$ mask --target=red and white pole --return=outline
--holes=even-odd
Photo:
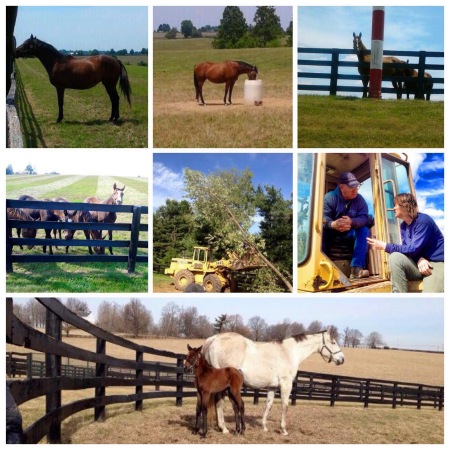
[[[384,26],[384,20],[385,14],[383,6],[373,6],[372,25],[371,57],[370,68],[370,74],[369,97],[381,99],[382,93],[381,88],[382,84],[383,54]]]

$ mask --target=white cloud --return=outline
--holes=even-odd
[[[184,174],[183,172],[175,172],[160,162],[155,162],[153,165],[153,204],[154,208],[164,205],[166,199],[182,200],[184,193],[184,184],[183,180]]]

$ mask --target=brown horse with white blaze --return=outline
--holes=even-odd
[[[16,48],[15,57],[20,58],[37,57],[42,63],[48,74],[50,83],[56,88],[57,92],[59,111],[57,122],[61,122],[63,118],[64,94],[66,89],[84,90],[92,88],[99,83],[103,84],[109,96],[112,105],[110,121],[117,121],[119,117],[119,95],[116,88],[118,81],[122,92],[131,107],[131,89],[126,68],[120,60],[107,55],[101,55],[79,58],[64,54],[49,44],[38,39],[32,35],[22,45]]]
[[[257,67],[242,61],[228,60],[220,63],[209,62],[209,61],[199,63],[194,66],[194,84],[196,92],[196,99],[200,105],[205,105],[205,104],[202,92],[203,85],[206,80],[218,84],[225,83],[225,92],[223,101],[226,106],[227,102],[227,94],[228,96],[228,103],[231,104],[231,98],[234,85],[240,74],[247,74],[249,80],[255,80],[258,73]]]

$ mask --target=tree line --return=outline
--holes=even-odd
[[[148,48],[142,48],[140,51],[132,49],[129,50],[125,49],[115,50],[113,48],[109,50],[100,50],[96,49],[88,50],[70,50],[62,49],[60,50],[63,54],[77,56],[96,56],[101,55],[120,56],[124,56],[128,55],[132,56],[137,55],[148,55]]]
[[[206,339],[214,334],[232,331],[239,333],[257,342],[280,340],[296,334],[318,332],[328,328],[331,333],[341,346],[355,348],[365,346],[369,348],[378,348],[386,346],[380,333],[374,331],[365,336],[359,330],[346,327],[341,333],[335,325],[325,324],[316,319],[307,325],[286,318],[281,322],[270,324],[260,316],[256,315],[245,321],[240,314],[226,313],[221,314],[212,321],[206,316],[199,313],[197,307],[185,307],[173,302],[167,303],[162,310],[159,321],[155,322],[152,313],[140,299],[131,298],[125,305],[120,305],[112,301],[102,301],[99,305],[95,324],[100,327],[112,333],[130,335],[135,338],[149,336],[165,338],[175,338]],[[30,299],[25,305],[14,303],[14,312],[19,319],[33,327],[44,328],[46,319],[46,309],[34,299]],[[82,317],[89,317],[91,311],[86,301],[75,298],[68,298],[64,303],[67,308]],[[69,337],[73,327],[63,321],[63,332]]]
[[[172,258],[177,257],[191,256],[194,245],[207,246],[211,249],[213,260],[225,259],[229,253],[235,253],[241,256],[248,251],[248,247],[255,248],[274,264],[283,275],[292,281],[292,252],[293,221],[292,198],[285,199],[281,191],[272,185],[254,186],[252,182],[253,174],[248,168],[242,171],[235,169],[213,172],[207,175],[201,172],[186,168],[184,172],[184,190],[190,201],[166,199],[165,205],[158,207],[153,216],[153,260],[155,265],[168,267]],[[261,269],[256,272],[256,277],[252,282],[257,288],[256,292],[265,292],[286,291],[285,285],[268,269]],[[250,233],[258,215],[258,231]]]
[[[241,10],[238,6],[227,6],[224,10],[220,25],[215,27],[209,25],[199,28],[194,25],[191,20],[182,20],[180,30],[167,24],[160,24],[156,32],[165,32],[166,39],[175,39],[180,32],[184,38],[199,38],[203,37],[203,33],[207,33],[215,32],[216,35],[212,41],[212,47],[218,49],[268,47],[278,47],[284,45],[292,47],[293,26],[291,22],[285,31],[280,24],[280,18],[276,14],[276,8],[272,6],[265,6],[257,7],[252,24],[247,24],[246,20]]]

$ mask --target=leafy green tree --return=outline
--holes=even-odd
[[[28,164],[25,169],[25,173],[29,174],[30,175],[35,174],[35,170],[34,167],[30,164]]]
[[[284,199],[282,193],[273,186],[258,186],[256,193],[256,205],[259,213],[263,219],[259,225],[260,231],[260,237],[265,241],[265,253],[270,260],[289,274],[289,278],[292,279],[292,256],[293,250],[292,246],[293,226],[293,218],[292,201]]]
[[[191,20],[183,20],[181,23],[181,32],[185,38],[192,37],[193,31],[194,31],[194,27],[193,24]]]
[[[288,47],[293,47],[293,21],[291,20],[289,25],[286,30],[286,34],[287,38],[286,45]]]
[[[275,7],[269,6],[262,6],[257,8],[254,18],[255,25],[252,32],[254,36],[258,39],[260,46],[265,47],[269,42],[281,37],[283,34],[283,30],[280,23],[280,18],[276,15],[276,11]]]
[[[158,27],[157,32],[162,32],[166,33],[170,31],[171,28],[169,24],[167,24],[163,23],[165,24],[160,24]]]
[[[248,30],[248,27],[244,15],[238,6],[228,6],[224,9],[222,18],[219,25],[217,35],[212,42],[212,46],[217,49],[234,48],[238,47],[238,42],[244,37]]]
[[[172,28],[170,31],[165,34],[165,38],[168,39],[176,39],[178,32],[177,28]]]
[[[6,169],[6,175],[13,175],[14,173],[13,166],[10,164],[9,164]]]
[[[191,205],[185,199],[180,202],[176,200],[167,199],[165,205],[158,208],[153,215],[153,256],[155,264],[169,265],[172,258],[181,256],[184,253],[191,253],[193,247],[196,243],[194,234],[196,226],[193,217],[193,213]]]

